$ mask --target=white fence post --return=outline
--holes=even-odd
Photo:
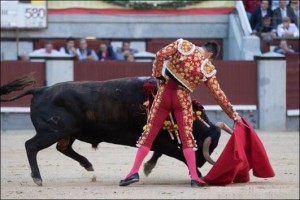
[[[258,62],[258,104],[259,116],[258,114],[259,122],[259,130],[274,130],[281,131],[286,130],[286,66],[286,57],[280,54],[272,52],[270,52],[260,55],[262,56],[255,56],[255,58]]]
[[[61,82],[69,81],[73,81],[74,79],[74,63],[73,59],[68,58],[64,58],[62,59],[61,57],[55,58],[57,57],[52,57],[54,58],[48,59],[46,61],[46,85],[49,86]]]

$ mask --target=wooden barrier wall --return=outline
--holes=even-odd
[[[12,61],[1,61],[1,86],[16,79],[32,72],[34,72],[34,77],[36,81],[36,87],[43,86],[45,85],[45,63],[43,62],[34,62]],[[1,107],[28,107],[30,104],[31,99],[31,95],[29,95],[25,97],[11,102],[1,102]],[[10,94],[1,96],[1,98],[9,98],[17,95],[23,92],[21,91],[11,92]]]
[[[257,65],[255,61],[232,61],[228,62],[224,61],[215,61],[214,64],[217,70],[217,78],[220,84],[221,89],[224,91],[227,97],[233,105],[257,105],[258,103],[257,69]],[[217,103],[210,94],[206,86],[202,85],[202,87],[200,87],[194,92],[192,96],[197,99],[203,104],[210,105],[216,105]]]
[[[222,88],[232,103],[236,105],[257,105],[257,69],[255,61],[214,61],[217,69],[217,76]],[[76,61],[74,67],[74,80],[79,81],[85,81],[104,80],[124,77],[141,76],[151,76],[152,70],[152,63],[146,62],[145,63],[141,62],[137,63],[117,61],[98,62],[86,61]],[[215,105],[216,103],[209,93],[205,86],[203,85],[196,90],[195,90],[192,96],[203,104],[210,105]]]
[[[254,61],[226,61],[218,60],[214,62],[217,69],[217,77],[223,90],[234,105],[257,105],[258,96],[257,91],[257,63]],[[150,76],[152,71],[152,63],[148,62],[133,62],[111,61],[102,62],[82,61],[75,61],[74,66],[74,81],[84,81],[88,80],[92,81],[99,80],[105,80],[124,77],[141,76]],[[45,85],[45,63],[41,62],[4,61],[1,61],[1,86],[15,79],[31,72],[35,72],[34,76],[37,82],[36,86],[41,86]],[[287,109],[299,109],[299,60],[298,55],[288,55],[287,60]],[[206,87],[203,85],[193,92],[192,98],[199,100],[202,104],[209,105],[216,105],[216,103],[209,93]],[[1,103],[1,106],[16,107],[14,106],[25,107],[29,106],[31,97],[29,96],[12,102]],[[1,97],[10,97],[20,93],[20,91]]]
[[[291,54],[287,55],[287,86],[286,90],[287,104],[287,109],[299,109],[299,76],[300,72],[299,67],[299,58],[300,54]]]
[[[93,61],[75,61],[74,66],[74,81],[95,81],[112,79],[125,77],[142,76],[147,76],[151,75],[152,63],[150,62],[137,62],[115,61],[95,62]]]

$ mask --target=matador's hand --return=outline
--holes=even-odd
[[[234,114],[234,121],[238,123],[242,123],[242,119],[241,118],[237,112],[234,112],[233,116]]]

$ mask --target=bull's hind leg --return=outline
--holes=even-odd
[[[31,175],[33,179],[33,180],[37,185],[42,186],[42,180],[38,166],[37,161],[37,153],[41,150],[46,148],[52,145],[58,141],[63,135],[62,133],[46,132],[42,132],[44,133],[38,133],[32,138],[25,142],[25,145],[28,159],[31,169]]]
[[[158,159],[163,155],[159,152],[157,152],[155,151],[152,156],[144,165],[144,172],[147,177],[152,171],[152,169],[156,166]]]
[[[92,164],[90,163],[88,159],[74,151],[74,150],[72,147],[73,142],[74,144],[75,138],[73,138],[68,136],[68,137],[63,138],[60,140],[59,141],[56,146],[57,150],[63,154],[79,162],[81,166],[82,166],[88,171],[94,171]]]

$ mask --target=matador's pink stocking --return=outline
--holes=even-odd
[[[206,183],[198,176],[197,172],[196,165],[195,153],[192,148],[187,148],[183,149],[184,156],[187,162],[188,168],[190,172],[192,180],[195,180],[200,182],[201,183]]]
[[[133,167],[132,168],[128,175],[127,174],[126,178],[136,173],[138,173],[140,167],[144,159],[150,150],[151,149],[143,145],[141,145],[138,149],[136,155]]]

